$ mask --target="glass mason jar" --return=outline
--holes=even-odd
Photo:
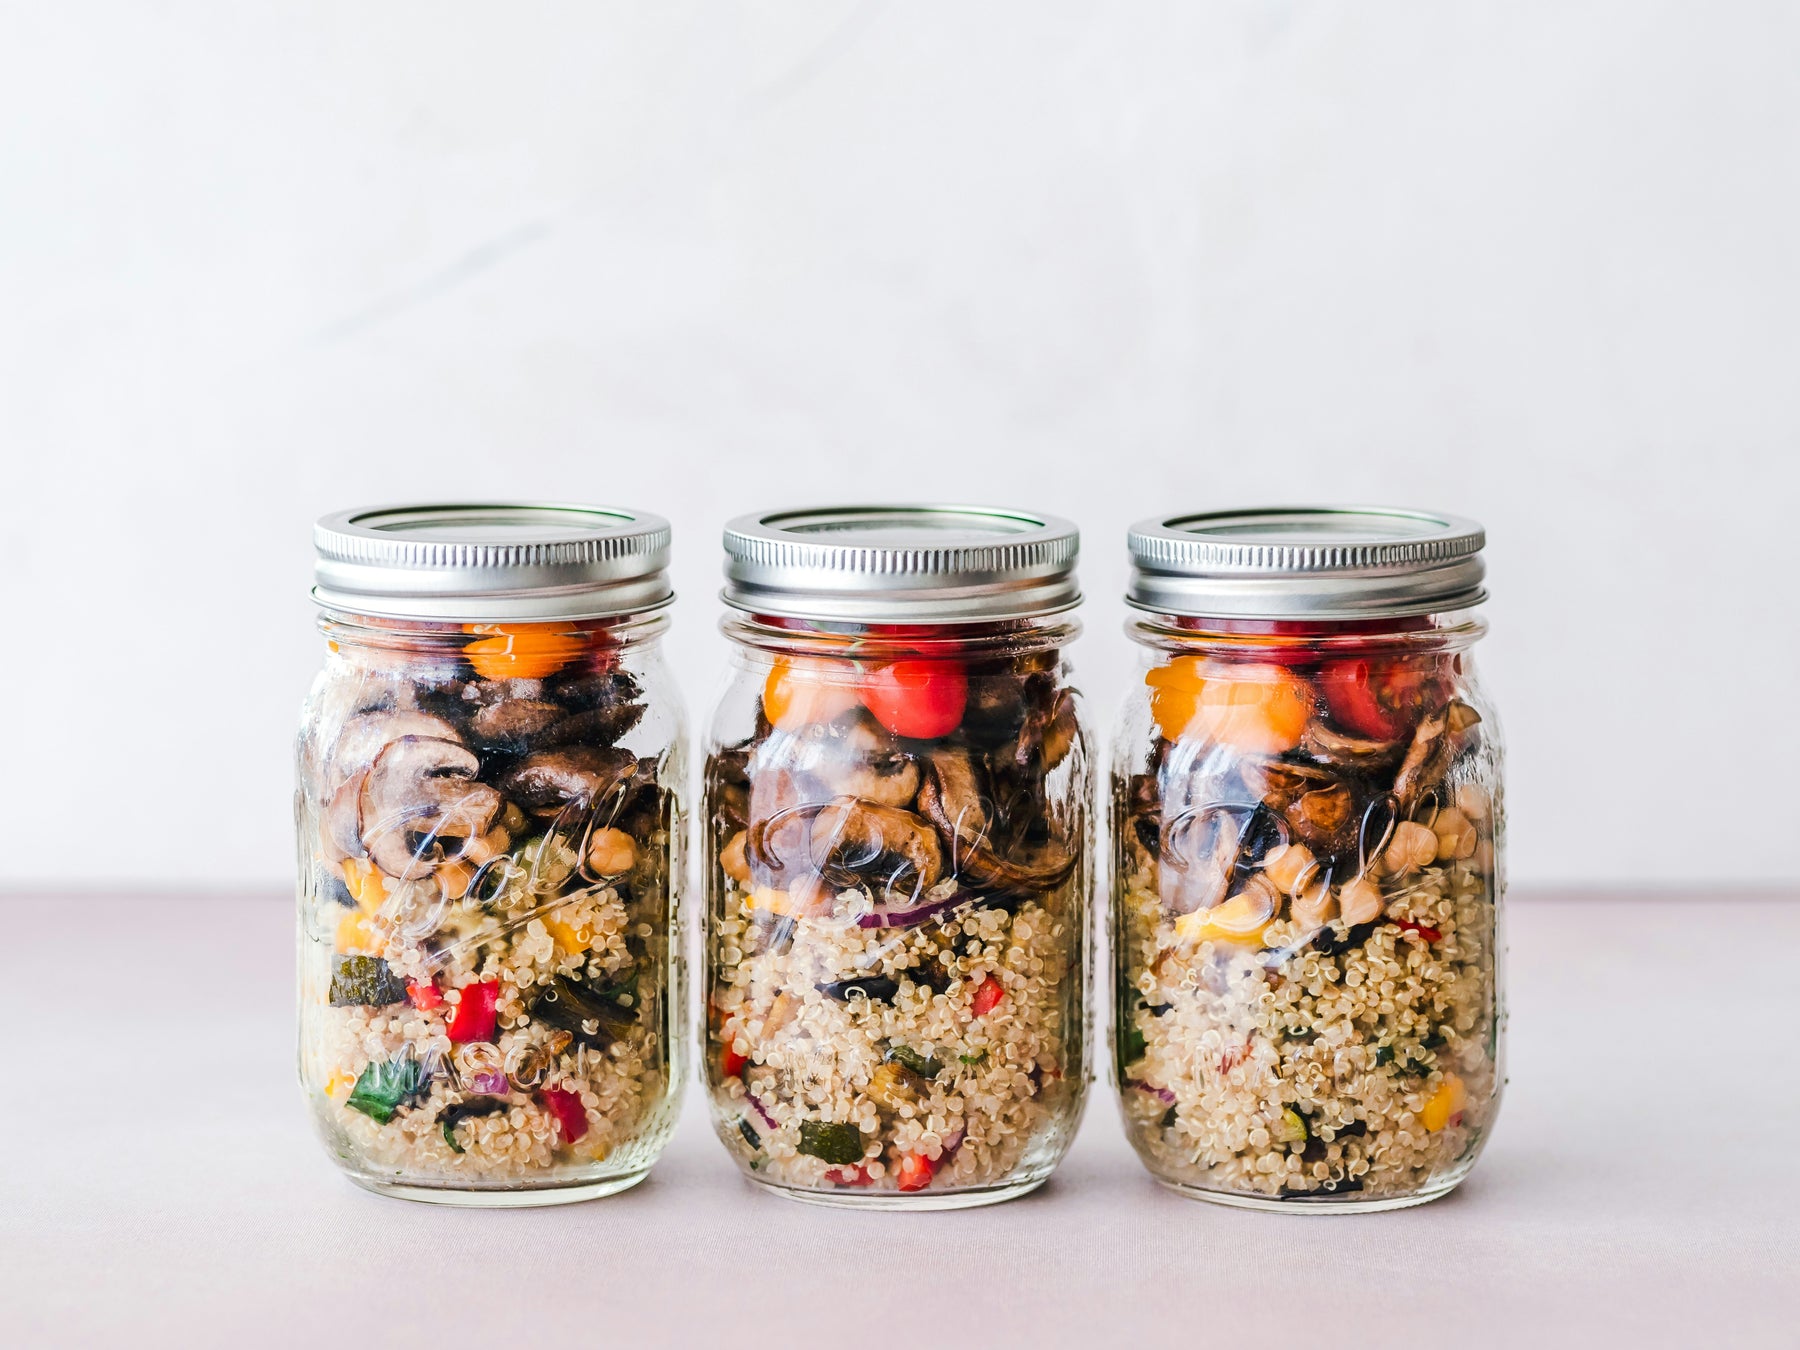
[[[798,1199],[871,1208],[952,1208],[1006,1200],[1042,1183],[1068,1148],[1086,1097],[1090,756],[1063,648],[1074,634],[1076,529],[1054,518],[968,508],[828,508],[739,519],[726,532],[731,673],[709,740],[705,804],[707,1033],[704,1064],[717,1133],[751,1179]]]
[[[1416,1204],[1448,1193],[1468,1172],[1493,1125],[1502,1082],[1499,905],[1502,890],[1502,750],[1494,713],[1477,684],[1471,647],[1486,629],[1470,612],[1483,598],[1482,530],[1470,521],[1398,510],[1235,511],[1142,522],[1130,534],[1141,675],[1125,704],[1113,766],[1115,1061],[1126,1131],[1147,1167],[1165,1184],[1201,1198],[1254,1208],[1368,1210]]]
[[[379,508],[328,515],[316,526],[317,588],[327,656],[304,709],[298,744],[299,1070],[319,1135],[351,1179],[371,1189],[415,1199],[488,1206],[560,1203],[612,1193],[641,1180],[670,1137],[679,1105],[685,1025],[679,921],[683,865],[684,714],[658,640],[666,625],[668,524],[654,515],[581,506],[476,505]]]

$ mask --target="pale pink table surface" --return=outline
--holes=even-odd
[[[343,1181],[312,1137],[293,1075],[292,908],[276,898],[0,898],[10,978],[0,1074],[0,1346],[307,1346],[325,1350],[558,1350],[669,1345],[988,1349],[995,1346],[1360,1347],[1800,1345],[1800,986],[1800,898],[1515,897],[1510,907],[1511,1082],[1492,1144],[1470,1181],[1444,1202],[1356,1219],[1263,1215],[1200,1205],[1155,1187],[1123,1141],[1109,1084],[1096,1083],[1080,1138],[1052,1182],[1031,1197],[987,1210],[917,1215],[860,1214],[795,1205],[745,1185],[712,1137],[694,1089],[676,1139],[650,1181],[619,1197],[563,1208],[483,1213],[376,1198]]]

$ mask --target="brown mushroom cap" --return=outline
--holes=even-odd
[[[502,791],[525,810],[539,816],[554,815],[570,805],[590,807],[612,794],[622,794],[632,783],[640,765],[637,757],[622,749],[587,746],[572,746],[528,754],[498,781]]]
[[[377,867],[398,879],[417,879],[456,857],[444,850],[445,839],[463,841],[488,833],[503,807],[503,799],[495,789],[474,779],[479,763],[475,754],[454,741],[407,735],[383,747],[365,776],[359,799],[360,840]]]
[[[931,752],[918,799],[920,811],[937,828],[951,861],[952,871],[976,885],[1011,890],[1043,891],[1061,884],[1073,871],[1076,860],[1072,852],[1055,839],[1008,850],[994,837],[990,806],[982,791],[969,750],[946,745]]]
[[[884,806],[909,807],[916,796],[921,779],[920,767],[911,754],[870,716],[861,710],[826,723],[815,723],[793,732],[774,730],[758,751],[754,767],[757,777],[779,770],[797,774],[816,784],[822,797],[852,796]]]
[[[929,890],[941,877],[943,860],[937,834],[929,822],[913,812],[845,796],[816,810],[808,838],[811,864],[826,881],[841,886],[869,884],[888,893],[915,896]]]
[[[461,739],[456,728],[443,718],[415,709],[406,708],[363,713],[346,720],[334,742],[329,757],[328,779],[334,790],[356,774],[372,765],[385,746],[404,737],[430,738],[456,743]]]
[[[480,706],[468,722],[471,741],[485,749],[525,749],[529,743],[567,715],[563,706],[549,700],[519,698],[501,700]]]

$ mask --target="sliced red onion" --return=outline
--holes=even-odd
[[[746,1100],[757,1115],[770,1130],[779,1130],[778,1122],[755,1095],[747,1093]]]
[[[504,1072],[486,1072],[471,1076],[469,1080],[469,1092],[480,1095],[505,1095],[510,1091],[510,1085]]]
[[[942,1147],[940,1164],[949,1161],[965,1140],[966,1136],[966,1127],[959,1125],[952,1133],[945,1137]]]
[[[894,909],[876,910],[858,917],[856,926],[868,929],[913,927],[952,907],[978,899],[974,892],[959,890],[942,899],[909,909]]]
[[[1142,1080],[1134,1079],[1127,1079],[1125,1086],[1143,1091],[1152,1095],[1167,1105],[1173,1105],[1177,1102],[1176,1095],[1172,1090],[1154,1085]]]

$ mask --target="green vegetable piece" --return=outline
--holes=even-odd
[[[1377,1047],[1373,1060],[1374,1067],[1383,1067],[1393,1062],[1395,1058],[1395,1051],[1392,1045],[1382,1045]]]
[[[1147,1050],[1147,1041],[1141,1030],[1133,1024],[1127,1024],[1120,1035],[1119,1048],[1121,1067],[1135,1062],[1143,1057]]]
[[[989,1055],[988,1049],[984,1048],[974,1055],[964,1054],[958,1056],[960,1062],[965,1065],[974,1066],[984,1063]]]
[[[864,1137],[859,1128],[852,1124],[803,1121],[800,1125],[797,1151],[834,1165],[847,1166],[859,1163],[865,1155]]]
[[[1298,1143],[1306,1141],[1311,1135],[1306,1121],[1295,1109],[1289,1108],[1283,1111],[1275,1131],[1276,1137],[1284,1143]]]
[[[738,1125],[739,1132],[751,1148],[760,1150],[762,1146],[761,1138],[747,1118],[740,1118]]]
[[[347,1101],[347,1105],[384,1125],[393,1119],[400,1107],[422,1092],[425,1080],[421,1064],[414,1058],[403,1057],[384,1062],[371,1062],[360,1075]]]
[[[407,994],[405,983],[395,976],[385,961],[377,957],[362,955],[340,955],[336,957],[329,993],[331,1006],[384,1006],[405,1001]]]
[[[1171,1105],[1160,1119],[1160,1128],[1167,1130],[1176,1124],[1178,1114],[1176,1106]]]
[[[912,1048],[902,1045],[890,1045],[886,1053],[885,1058],[927,1079],[935,1079],[942,1071],[943,1065],[935,1058],[928,1058]]]
[[[556,976],[541,994],[531,1008],[531,1015],[542,1023],[569,1032],[577,1042],[604,1049],[636,1021],[635,980],[597,987],[563,976]],[[621,997],[634,1000],[628,1007]]]

